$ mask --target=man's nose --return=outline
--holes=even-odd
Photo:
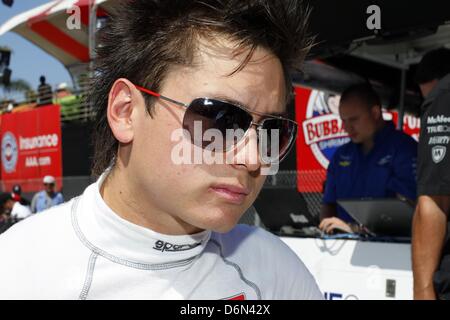
[[[260,169],[261,163],[258,146],[258,134],[255,128],[251,127],[249,130],[239,143],[237,143],[236,147],[231,150],[232,161],[232,165],[238,167],[245,167],[249,172],[254,172]]]

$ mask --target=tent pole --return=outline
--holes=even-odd
[[[401,69],[401,82],[400,95],[399,114],[397,129],[403,131],[403,127],[405,110],[405,104],[406,84],[406,69],[402,68],[404,69]]]
[[[98,6],[95,0],[90,0],[89,3],[89,8],[90,8],[89,12],[90,16],[89,23],[89,52],[90,60],[92,63],[92,61],[95,57],[96,39],[95,39],[97,20],[97,6]]]
[[[94,67],[94,63],[96,44],[96,40],[95,35],[96,37],[97,21],[97,5],[96,0],[90,0],[89,3],[89,31],[89,68],[88,75],[89,73],[89,78],[93,78]],[[85,107],[85,119],[88,119],[88,116],[93,108],[90,104],[87,109]]]

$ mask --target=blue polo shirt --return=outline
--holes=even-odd
[[[37,213],[45,210],[54,206],[64,203],[64,199],[62,194],[58,192],[55,193],[50,197],[45,190],[39,192],[34,196],[32,200],[31,207],[33,213]]]
[[[323,200],[323,204],[336,204],[338,199],[361,198],[391,198],[399,194],[412,200],[416,200],[416,172],[417,142],[405,133],[397,130],[392,122],[386,122],[384,127],[376,133],[374,140],[374,146],[368,154],[363,154],[361,145],[350,142],[337,149],[329,165]],[[347,222],[354,221],[344,209],[339,206],[337,208],[339,218]]]

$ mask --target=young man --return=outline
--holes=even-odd
[[[414,283],[414,299],[450,299],[450,240],[448,232],[448,220],[450,208],[450,158],[449,154],[450,140],[450,50],[441,48],[427,53],[423,58],[417,70],[416,81],[419,85],[425,100],[422,107],[421,131],[419,145],[418,178],[418,193],[419,197],[413,222],[412,256]]]
[[[0,298],[135,299],[321,299],[321,294],[312,276],[294,253],[276,237],[260,229],[235,225],[243,213],[252,204],[263,185],[265,177],[262,173],[285,156],[295,138],[295,122],[278,116],[285,113],[290,90],[288,72],[301,63],[310,45],[305,32],[306,14],[299,0],[162,1],[136,0],[121,2],[107,26],[102,29],[92,101],[97,108],[94,172],[102,176],[77,199],[23,222],[0,239],[1,271],[11,275],[2,286]],[[242,130],[246,135],[226,140],[222,148],[210,149],[203,143],[209,138],[195,138],[200,124],[200,136],[224,134],[226,130]],[[257,142],[264,140],[263,130],[276,134],[265,142],[278,147],[263,165]],[[215,157],[216,162],[196,161],[190,163],[180,162],[180,151]],[[18,238],[28,238],[26,246],[18,245]]]
[[[351,141],[336,150],[327,172],[327,178],[322,207],[320,229],[327,233],[338,231],[352,232],[359,231],[359,227],[348,213],[337,205],[337,200],[341,199],[371,197],[376,198],[402,197],[412,200],[416,199],[416,170],[417,144],[414,139],[402,132],[396,130],[392,122],[387,122],[383,120],[380,98],[370,86],[365,84],[359,84],[346,89],[342,94],[339,107],[339,113]]]

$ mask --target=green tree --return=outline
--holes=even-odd
[[[32,87],[31,86],[27,81],[20,79],[13,79],[15,80],[11,80],[10,84],[6,86],[5,84],[1,83],[0,84],[0,88],[2,91],[3,100],[8,100],[8,98],[12,96],[12,95],[17,96],[17,94],[22,94],[22,100],[27,94],[27,92],[32,91]]]

